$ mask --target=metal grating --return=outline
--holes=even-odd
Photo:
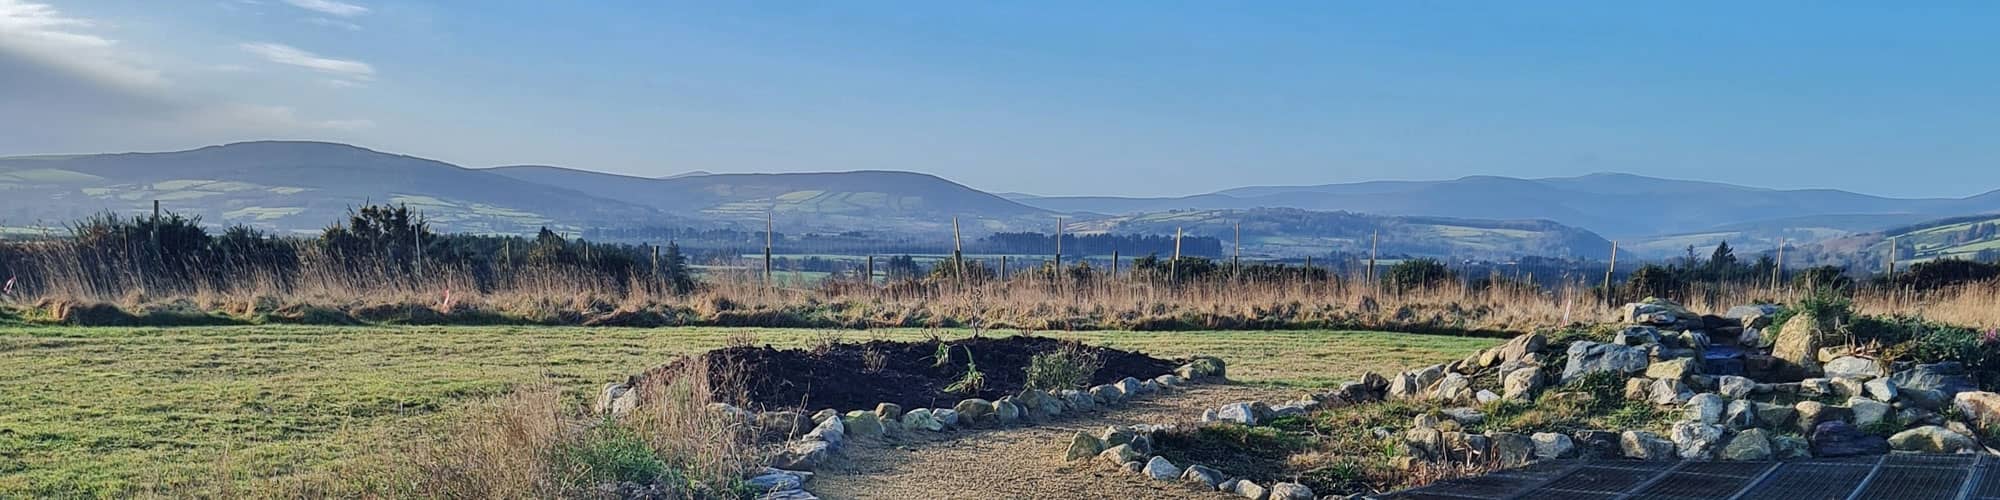
[[[1539,480],[1491,475],[1459,479],[1441,483],[1424,489],[1425,492],[1469,498],[1503,498],[1539,482]]]
[[[1669,475],[1647,487],[1631,498],[1639,499],[1660,500],[1699,499],[1727,498],[1745,487],[1752,481],[1753,477],[1733,477],[1677,472]]]
[[[1989,460],[1983,465],[1978,483],[1972,489],[1972,497],[1984,500],[2000,500],[2000,466],[1996,466]]]
[[[1821,463],[1786,463],[1739,498],[1745,500],[1845,500],[1868,475],[1872,468],[1852,465],[1833,465]]]
[[[1906,466],[1929,467],[1962,468],[1970,467],[1978,460],[1979,456],[1970,454],[1954,455],[1914,454],[1892,454],[1885,459],[1884,466]]]
[[[1688,462],[1675,471],[1679,473],[1688,473],[1731,477],[1738,478],[1751,478],[1760,475],[1773,466],[1773,463],[1765,462],[1740,462],[1714,461],[1712,462]]]
[[[1657,472],[1593,466],[1585,466],[1577,469],[1568,475],[1549,483],[1537,491],[1548,490],[1556,490],[1582,492],[1595,492],[1617,494],[1628,490],[1643,483],[1657,474]],[[1530,492],[1530,497],[1538,496]]]
[[[1883,467],[1873,480],[1868,483],[1859,498],[1893,498],[1907,500],[1951,500],[1956,498],[1967,475],[1967,470],[1921,467]]]

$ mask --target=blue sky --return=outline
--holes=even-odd
[[[892,169],[934,173],[981,189],[1056,194],[1180,195],[1240,186],[1496,175],[1539,177],[1615,171],[1783,188],[1830,187],[1891,196],[1963,196],[2000,188],[2000,34],[2000,3],[1768,2],[618,2],[338,0],[0,0],[0,110],[0,154],[166,150],[257,138],[332,140],[474,166],[541,164],[653,176],[689,171],[750,172]]]

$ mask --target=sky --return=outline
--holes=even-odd
[[[881,169],[929,172],[984,190],[1058,195],[1182,196],[1234,187],[1493,175],[1543,177],[1619,172],[1780,188],[1832,188],[1901,197],[1965,196],[2000,188],[2000,2],[1720,1],[1302,2],[796,2],[285,0],[0,0],[0,155],[177,150],[243,140],[294,139],[335,141],[477,167],[534,163],[653,177],[686,172],[779,172]]]

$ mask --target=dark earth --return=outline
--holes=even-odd
[[[838,343],[816,350],[761,347],[732,347],[711,351],[691,359],[708,363],[709,373],[719,382],[741,378],[749,409],[800,408],[813,411],[829,408],[845,411],[874,408],[879,402],[895,403],[907,409],[934,407],[950,408],[960,400],[974,397],[991,400],[1018,393],[1024,388],[1027,368],[1035,355],[1055,351],[1073,342],[1043,337],[1011,337],[909,342],[873,341],[862,343]],[[1171,373],[1181,363],[1132,352],[1081,344],[1083,351],[1094,354],[1103,366],[1092,375],[1091,384],[1108,384],[1129,376],[1144,380]],[[947,393],[945,389],[967,373],[968,354],[984,377],[983,389],[972,394]],[[870,370],[869,353],[879,353],[880,370]],[[940,342],[949,348],[945,363],[937,363]],[[687,359],[648,373],[667,373]]]

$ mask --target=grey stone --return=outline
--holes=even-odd
[[[1571,436],[1576,445],[1577,454],[1580,458],[1593,459],[1611,459],[1623,457],[1620,433],[1601,430],[1584,430],[1575,432]]]
[[[1185,385],[1185,379],[1176,375],[1169,374],[1156,377],[1153,381],[1159,386],[1169,388],[1179,388]]]
[[[1517,464],[1526,462],[1533,459],[1536,449],[1534,441],[1527,436],[1515,433],[1505,432],[1491,432],[1486,435],[1492,442],[1492,457],[1501,464]]]
[[[1830,378],[1849,378],[1863,381],[1886,376],[1885,371],[1880,363],[1873,359],[1854,356],[1841,356],[1826,363],[1823,367],[1824,373]]]
[[[1386,393],[1387,399],[1401,400],[1414,399],[1420,396],[1422,392],[1422,388],[1418,383],[1414,375],[1410,373],[1401,373],[1390,378]]]
[[[903,408],[899,405],[887,402],[878,404],[875,412],[880,419],[885,421],[900,420],[904,412]]]
[[[1808,378],[1799,381],[1799,394],[1807,396],[1826,396],[1835,394],[1835,390],[1831,383],[1831,379],[1821,378]]]
[[[1197,356],[1187,364],[1177,369],[1176,375],[1191,381],[1210,379],[1221,379],[1226,378],[1226,364],[1221,358],[1210,356]]]
[[[1462,402],[1472,399],[1471,380],[1463,375],[1456,373],[1450,373],[1439,380],[1431,389],[1431,397],[1438,400],[1448,402]]]
[[[1752,429],[1764,427],[1756,403],[1748,400],[1734,400],[1728,404],[1722,424],[1730,430],[1737,430]]]
[[[1117,426],[1108,426],[1096,436],[1108,446],[1124,445],[1132,443],[1138,438],[1138,434],[1129,428]],[[1143,453],[1150,450],[1139,450]]]
[[[1621,434],[1620,443],[1623,454],[1626,458],[1645,460],[1667,460],[1676,458],[1677,448],[1675,442],[1662,438],[1654,433],[1642,431],[1626,431]]]
[[[955,409],[932,409],[932,417],[936,420],[946,429],[958,428],[960,421],[960,415]]]
[[[1484,422],[1486,416],[1478,410],[1471,408],[1452,408],[1439,411],[1448,418],[1464,426],[1471,426]]]
[[[1779,310],[1778,306],[1767,304],[1758,304],[1732,307],[1724,313],[1723,317],[1737,321],[1744,328],[1763,328],[1769,325],[1773,316],[1777,314]]]
[[[1648,355],[1643,348],[1583,341],[1576,341],[1571,343],[1567,351],[1567,363],[1562,375],[1562,382],[1569,382],[1589,373],[1608,372],[1626,375],[1644,372],[1648,365]]]
[[[1242,497],[1254,500],[1268,500],[1269,496],[1269,491],[1254,482],[1247,480],[1241,480],[1236,483],[1234,493]]]
[[[1818,317],[1809,312],[1802,312],[1789,318],[1776,334],[1772,346],[1771,356],[1777,361],[1781,362],[1782,371],[1786,376],[1797,377],[1815,376],[1823,372],[1817,355],[1823,343],[1835,337],[1832,332],[1828,332]]]
[[[786,469],[807,470],[813,470],[830,459],[835,449],[828,441],[813,439],[793,441],[773,462],[775,466]]]
[[[1700,360],[1693,358],[1681,358],[1650,363],[1644,374],[1649,378],[1664,379],[1686,380],[1689,376],[1700,374],[1701,364]]]
[[[1163,457],[1156,456],[1148,460],[1142,471],[1149,477],[1155,480],[1166,481],[1178,480],[1182,474],[1182,470]]]
[[[1882,454],[1889,452],[1889,445],[1883,437],[1868,434],[1843,421],[1830,421],[1821,423],[1815,427],[1809,439],[1814,457],[1838,457]]]
[[[1890,377],[1896,384],[1899,389],[1899,397],[1916,406],[1935,411],[1941,410],[1952,403],[1958,393],[1978,390],[1977,385],[1967,374],[1963,365],[1956,362],[1941,362],[1942,363],[1916,365],[1910,369],[1894,373]]]
[[[1652,383],[1651,379],[1640,377],[1626,379],[1625,384],[1624,395],[1625,399],[1633,401],[1644,401],[1649,399],[1650,389]]]
[[[846,429],[842,419],[836,417],[821,420],[812,431],[808,432],[802,439],[810,441],[816,440],[826,442],[833,451],[837,451],[843,447],[846,439]]]
[[[1235,493],[1237,484],[1242,480],[1238,479],[1228,479],[1216,485],[1216,490],[1222,492]]]
[[[1694,396],[1692,390],[1679,380],[1673,379],[1655,379],[1649,387],[1648,394],[1648,401],[1656,405],[1665,406],[1676,405],[1686,402]]]
[[[1527,367],[1507,372],[1503,380],[1503,397],[1514,400],[1531,401],[1543,388],[1545,384],[1539,368]]]
[[[1529,438],[1533,441],[1535,448],[1535,457],[1542,459],[1560,459],[1573,458],[1578,455],[1576,447],[1571,437],[1558,433],[1541,432],[1532,434]]]
[[[1800,401],[1793,406],[1797,412],[1797,422],[1802,434],[1811,434],[1821,424],[1829,422],[1840,422],[1845,423],[1850,414],[1849,409],[1827,405],[1816,401]]]
[[[1848,407],[1853,417],[1853,424],[1858,427],[1867,428],[1888,418],[1893,410],[1890,404],[1860,397],[1852,397],[1848,402]]]
[[[744,484],[758,492],[767,492],[791,490],[796,490],[802,488],[805,478],[793,473],[772,470],[746,479]]]
[[[1862,382],[1855,379],[1843,377],[1829,379],[1829,384],[1833,389],[1832,394],[1841,397],[1853,397],[1865,395],[1865,390]]]
[[[1893,380],[1887,377],[1871,379],[1864,384],[1864,390],[1868,397],[1879,401],[1888,402],[1894,402],[1898,399],[1899,391],[1897,386]]]
[[[1687,412],[1687,419],[1705,424],[1715,424],[1721,422],[1728,405],[1722,397],[1713,393],[1703,393],[1691,397],[1684,406]]]
[[[1754,404],[1758,422],[1765,428],[1780,429],[1794,426],[1798,412],[1794,406],[1781,405],[1768,403],[1756,402]]]
[[[1218,471],[1199,464],[1191,464],[1185,469],[1181,478],[1185,482],[1198,484],[1208,490],[1216,490],[1219,484],[1223,481],[1224,475]]]
[[[1745,377],[1730,375],[1725,375],[1718,378],[1718,392],[1731,399],[1741,399],[1748,396],[1755,391],[1756,384],[1754,380]]]
[[[1438,460],[1446,457],[1443,434],[1434,428],[1413,428],[1406,431],[1403,436],[1404,446],[1410,456],[1425,460]]]
[[[1073,435],[1071,442],[1066,451],[1066,459],[1071,461],[1091,458],[1102,453],[1108,447],[1104,441],[1086,432],[1079,431]]]
[[[1141,383],[1138,379],[1131,377],[1127,377],[1111,385],[1123,395],[1123,399],[1129,399],[1137,397],[1144,394]]]
[[[775,441],[781,441],[804,435],[815,427],[815,422],[807,415],[794,411],[767,411],[756,415],[754,424],[760,435],[767,439]]]
[[[1316,498],[1313,491],[1308,487],[1304,485],[1295,483],[1277,483],[1272,486],[1269,495],[1269,500],[1313,500]]]
[[[1900,432],[1888,438],[1888,443],[1892,449],[1898,451],[1928,453],[1946,453],[1979,452],[1985,450],[1976,440],[1961,434],[1934,425],[1914,428]]]
[[[1097,405],[1107,406],[1116,404],[1124,400],[1123,394],[1116,388],[1108,384],[1106,385],[1100,385],[1091,387],[1088,391]]]
[[[1713,459],[1722,446],[1725,433],[1723,428],[1716,425],[1697,422],[1678,422],[1671,427],[1671,435],[1680,457],[1684,459]]]
[[[1412,372],[1415,381],[1420,390],[1431,388],[1440,381],[1444,379],[1446,372],[1443,365],[1431,365],[1419,369]]]
[[[842,420],[850,437],[863,438],[880,438],[884,433],[884,427],[878,415],[871,411],[856,410],[845,415]]]
[[[1099,453],[1100,458],[1110,463],[1117,465],[1134,462],[1145,458],[1145,454],[1133,449],[1129,444],[1121,444],[1112,446]]]
[[[1462,462],[1476,460],[1484,460],[1491,455],[1493,442],[1488,436],[1454,431],[1442,433],[1445,459]]]
[[[1738,433],[1723,450],[1721,458],[1726,460],[1745,461],[1764,461],[1774,459],[1775,453],[1769,432],[1762,429],[1749,429]]]
[[[931,409],[925,408],[918,408],[902,414],[901,422],[906,429],[913,430],[921,430],[935,432],[944,430],[944,425],[934,417]]]
[[[1653,344],[1659,344],[1661,340],[1661,333],[1656,327],[1639,325],[1634,325],[1625,328],[1614,335],[1614,343],[1627,346],[1643,346]]]
[[[1488,404],[1502,399],[1502,396],[1489,390],[1481,389],[1474,394],[1474,399],[1481,404]]]
[[[2000,432],[2000,394],[1989,392],[1971,391],[1956,393],[1953,402],[1953,406],[1967,421],[1976,430],[1987,433]]]
[[[995,408],[993,402],[975,398],[963,400],[956,404],[953,409],[962,424],[967,427],[975,427],[991,425],[995,420],[993,415]]]
[[[1225,405],[1217,410],[1217,416],[1218,421],[1234,423],[1249,426],[1256,426],[1259,421],[1253,402],[1239,402]]]
[[[1024,418],[1024,412],[1018,403],[1014,402],[1011,397],[1004,397],[993,403],[993,421],[1000,425],[1010,425],[1018,422]]]
[[[1784,435],[1771,436],[1771,442],[1775,459],[1785,460],[1811,458],[1811,453],[1809,444],[1803,437]]]
[[[1131,473],[1142,473],[1144,465],[1143,463],[1137,461],[1125,462],[1121,467],[1124,470]]]

